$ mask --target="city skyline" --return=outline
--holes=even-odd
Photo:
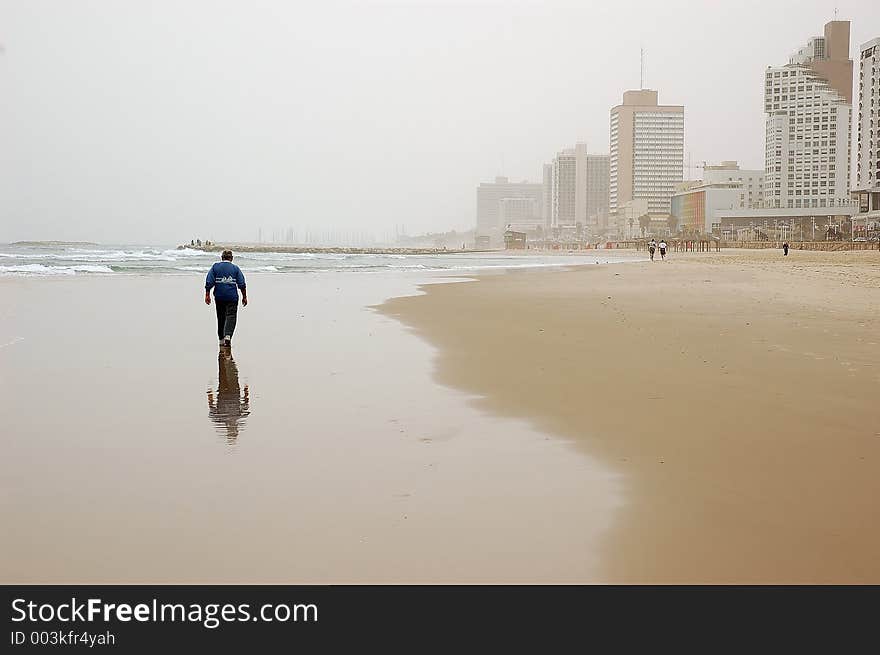
[[[858,46],[859,76],[854,79],[850,21],[834,18],[790,54],[786,63],[768,64],[764,75],[765,153],[763,169],[742,169],[736,160],[722,160],[717,166],[703,162],[702,180],[693,175],[694,166],[684,164],[685,106],[659,104],[659,90],[644,87],[623,91],[621,102],[610,109],[608,206],[610,231],[602,230],[600,219],[591,234],[597,238],[629,239],[651,233],[669,234],[682,227],[689,234],[733,235],[752,233],[761,225],[779,238],[808,218],[814,231],[817,213],[825,231],[836,238],[865,228],[865,221],[876,223],[878,206],[875,171],[875,125],[878,78],[875,38]],[[554,241],[591,241],[584,210],[586,194],[595,190],[585,179],[587,144],[579,142],[576,147],[558,151],[551,164],[543,166],[544,198],[553,200],[550,209],[544,211],[544,221]],[[856,109],[857,135],[852,131],[854,94],[858,102]],[[532,229],[532,239],[545,240],[545,232]],[[478,206],[477,233],[486,221]],[[851,165],[854,140],[858,165]],[[862,213],[853,221],[857,203]],[[566,235],[564,227],[577,228]]]
[[[0,198],[0,240],[43,238],[176,242],[197,233],[217,239],[252,239],[257,226],[325,225],[342,232],[384,234],[405,223],[412,234],[474,227],[473,186],[499,175],[541,184],[542,165],[554,151],[584,141],[592,153],[607,153],[607,113],[625,90],[639,88],[640,48],[646,51],[645,87],[659,89],[663,100],[687,107],[685,163],[735,158],[745,169],[762,167],[762,88],[754,83],[833,17],[833,8],[822,2],[742,3],[735,8],[687,3],[619,3],[613,7],[495,3],[473,6],[375,3],[294,10],[272,2],[242,18],[234,5],[219,5],[205,24],[204,4],[188,3],[173,11],[160,4],[150,11],[97,2],[80,11],[59,2],[50,22],[26,4],[0,4],[0,86],[6,99],[0,109]],[[878,34],[880,9],[869,3],[840,3],[839,18],[852,21],[851,51]],[[744,50],[738,44],[745,33],[753,45]],[[578,65],[549,66],[556,59]],[[408,30],[391,29],[404,20]]]

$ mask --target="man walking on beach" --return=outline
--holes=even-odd
[[[654,239],[651,239],[651,240],[648,245],[649,254],[650,256],[650,260],[653,261],[656,247],[656,243]]]
[[[662,260],[665,260],[665,256],[667,251],[667,243],[662,238],[659,244],[659,250],[661,257]]]
[[[782,247],[784,252],[784,256],[787,256],[788,254],[789,249],[789,245],[787,241],[783,243]]]
[[[245,278],[239,267],[232,263],[233,255],[231,250],[223,250],[221,257],[221,262],[214,263],[207,275],[205,285],[205,303],[211,305],[210,291],[213,287],[214,292],[217,320],[217,330],[220,347],[231,346],[231,340],[236,326],[238,303],[238,290],[241,289],[242,305],[247,306],[248,302]]]

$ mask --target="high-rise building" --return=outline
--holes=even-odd
[[[552,163],[553,170],[551,206],[551,228],[571,227],[576,225],[580,218],[577,205],[577,164],[578,154],[577,149],[566,149],[556,154]]]
[[[494,183],[481,183],[477,188],[477,219],[475,239],[479,246],[500,247],[504,245],[503,234],[505,227],[503,221],[502,200],[509,198],[527,198],[534,202],[524,206],[532,208],[534,214],[533,219],[534,226],[541,225],[542,219],[543,183],[512,182],[506,177],[496,177]],[[516,213],[518,221],[524,222],[522,205],[510,205],[506,208],[508,216]]]
[[[860,46],[858,101],[857,154],[855,194],[859,213],[853,220],[853,227],[867,228],[866,219],[875,224],[880,220],[880,36]]]
[[[552,204],[553,174],[553,164],[543,164],[543,193],[542,214],[544,229],[548,231],[551,226]]]
[[[739,195],[735,206],[742,208],[758,208],[763,207],[764,179],[764,170],[752,170],[740,168],[737,161],[726,160],[717,165],[704,165],[703,170],[703,185],[728,185],[739,182],[740,186]]]
[[[633,199],[647,199],[649,215],[669,215],[670,201],[677,184],[683,180],[684,146],[684,106],[658,105],[658,91],[643,89],[623,92],[623,104],[611,108],[610,123],[609,209],[612,214]]]
[[[849,56],[850,21],[831,21],[825,25],[824,36],[813,36],[804,47],[790,57],[786,65],[768,67],[765,74],[766,145],[765,150],[765,206],[772,208],[797,208],[842,207],[850,205],[850,152],[852,85],[853,63]]]
[[[593,154],[586,154],[586,217],[587,225],[596,228],[603,228],[607,226],[607,222],[609,210],[609,182],[610,160],[609,155]]]
[[[557,153],[549,170],[551,176],[550,197],[550,227],[558,228],[585,227],[596,227],[603,221],[607,220],[608,208],[608,185],[609,155],[588,154],[586,143],[579,143],[573,148],[565,149]]]

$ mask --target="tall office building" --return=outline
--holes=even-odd
[[[860,63],[858,97],[857,156],[855,196],[858,201],[859,217],[872,213],[878,214],[872,218],[876,222],[880,217],[880,36],[862,45],[860,49]]]
[[[658,91],[643,89],[624,92],[622,104],[611,109],[610,132],[609,211],[614,214],[627,203],[635,199],[647,199],[648,213],[655,215],[669,215],[670,201],[676,187],[683,179],[684,145],[684,106],[658,105]]]
[[[782,66],[768,67],[765,76],[766,145],[765,150],[765,205],[771,208],[797,208],[842,207],[850,205],[850,177],[853,62],[849,57],[850,21],[831,21],[825,25],[824,36],[815,36]]]
[[[595,227],[608,217],[608,185],[609,155],[588,154],[586,143],[579,143],[573,148],[565,149],[557,153],[549,170],[551,176],[550,199],[550,228]]]

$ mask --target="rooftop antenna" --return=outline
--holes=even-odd
[[[645,86],[644,81],[645,71],[644,48],[640,48],[640,89],[644,90]]]

